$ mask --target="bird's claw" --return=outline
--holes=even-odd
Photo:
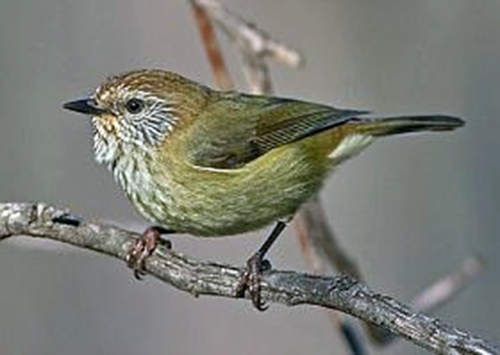
[[[170,241],[160,239],[161,235],[161,231],[156,227],[149,227],[144,232],[134,243],[128,252],[125,258],[128,267],[133,269],[134,277],[139,280],[142,280],[146,274],[145,267],[145,262],[148,257],[151,256],[160,243],[170,250],[171,246]]]
[[[263,272],[271,269],[271,263],[266,259],[262,259],[262,256],[258,253],[257,253],[247,260],[247,268],[243,275],[242,275],[238,285],[238,294],[243,296],[245,291],[248,290],[252,303],[259,311],[263,311],[267,310],[268,306],[265,301],[262,300],[261,293],[261,286],[262,274]]]

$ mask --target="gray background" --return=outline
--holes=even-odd
[[[455,133],[383,140],[344,167],[328,182],[322,195],[331,221],[347,249],[355,255],[372,288],[407,301],[436,278],[454,269],[465,256],[478,253],[489,263],[485,275],[437,313],[445,321],[500,341],[499,281],[500,221],[500,169],[498,137],[500,133],[500,2],[491,0],[373,1],[331,0],[232,0],[225,3],[277,37],[300,48],[307,57],[307,67],[297,72],[275,65],[271,66],[279,94],[347,107],[370,109],[387,114],[441,112],[467,117],[467,127]],[[159,67],[176,71],[210,85],[213,81],[187,1],[77,0],[3,0],[0,9],[0,201],[44,201],[71,208],[73,212],[142,230],[147,223],[132,209],[106,170],[93,162],[87,119],[60,110],[60,103],[89,93],[106,75],[138,67]],[[139,284],[122,262],[57,244],[16,238],[0,244],[0,354],[274,354],[344,354],[343,345],[320,310],[307,307],[290,309],[276,305],[262,315],[245,302],[208,298],[196,299],[150,278]],[[195,256],[241,264],[263,239],[263,231],[248,236],[214,240],[174,237],[174,247]],[[289,229],[271,253],[275,267],[304,270],[293,229]],[[386,353],[426,353],[402,341]],[[226,45],[234,73],[238,68],[235,56]]]

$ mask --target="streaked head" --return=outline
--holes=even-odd
[[[206,94],[210,90],[174,73],[161,70],[137,70],[118,75],[110,78],[97,88],[91,96],[82,100],[72,101],[64,104],[64,108],[91,116],[91,121],[94,128],[94,145],[96,160],[101,163],[111,164],[121,155],[133,150],[149,150],[160,144],[192,115],[204,103]]]

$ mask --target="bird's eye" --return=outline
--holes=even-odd
[[[125,105],[125,107],[129,113],[134,114],[136,114],[142,111],[144,107],[144,103],[142,100],[135,98],[128,100]]]

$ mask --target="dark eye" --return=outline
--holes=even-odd
[[[142,100],[135,98],[128,100],[125,105],[126,108],[128,112],[132,114],[136,114],[142,111],[144,107],[144,103]]]

